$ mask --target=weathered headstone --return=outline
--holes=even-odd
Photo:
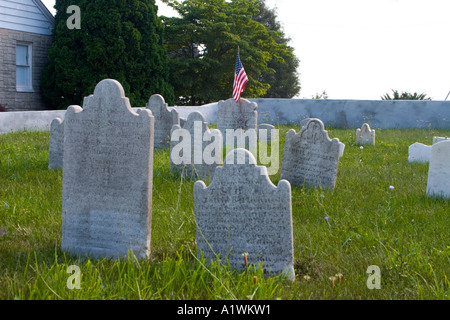
[[[64,154],[62,204],[62,249],[73,254],[103,258],[108,257],[114,258],[126,256],[131,252],[138,257],[148,257],[150,248],[153,160],[153,130],[154,120],[150,110],[145,109],[133,111],[120,83],[110,78],[97,83],[93,95],[84,98],[83,109],[71,105],[66,112],[64,123]]]
[[[360,129],[359,127],[356,131],[356,144],[359,145],[375,145],[375,130],[370,128],[369,124],[365,123],[364,123]]]
[[[408,162],[412,163],[415,162],[425,163],[429,162],[431,154],[431,150],[432,146],[427,145],[417,142],[409,146],[408,151]]]
[[[207,179],[213,177],[216,166],[222,164],[222,136],[220,131],[216,129],[210,130],[204,116],[199,112],[191,112],[186,121],[182,129],[180,125],[173,125],[171,133],[170,164],[172,173],[182,174],[189,179]],[[180,137],[182,137],[182,141],[180,143]]]
[[[319,119],[312,118],[308,122],[297,134],[294,129],[289,130],[286,135],[281,172],[281,179],[286,179],[293,185],[300,186],[304,185],[318,187],[334,189],[335,186],[341,146],[338,138],[330,139],[327,132],[324,128],[323,122]]]
[[[432,145],[427,184],[427,196],[433,197],[436,196],[440,196],[446,198],[450,198],[450,140],[445,140]]]
[[[257,104],[246,99],[241,98],[237,104],[233,98],[229,99],[224,101],[222,100],[218,102],[218,106],[217,129],[221,131],[224,138],[224,144],[231,148],[239,147],[237,140],[237,136],[232,136],[233,131],[243,131],[239,135],[246,134],[244,145],[246,148],[252,142],[250,141],[254,135],[255,144],[257,138],[256,134],[257,126]]]
[[[233,150],[227,155],[223,166],[217,167],[212,183],[207,187],[203,181],[197,181],[194,185],[194,196],[195,218],[197,225],[196,235],[198,255],[213,260],[217,257],[223,262],[229,261],[231,267],[238,270],[246,269],[244,255],[250,265],[262,264],[264,272],[274,274],[284,273],[294,280],[292,208],[291,207],[291,190],[289,182],[281,179],[276,187],[268,177],[266,166],[256,166],[256,160],[248,150],[240,148]]]
[[[169,109],[167,104],[162,96],[158,94],[155,94],[150,97],[149,101],[146,105],[147,109],[151,110],[152,114],[154,117],[154,148],[159,149],[170,148],[170,140],[171,130],[173,125],[180,125],[180,120],[178,111],[174,109],[170,110]]]
[[[52,170],[53,169],[62,169],[63,167],[64,138],[64,122],[60,118],[56,118],[52,120],[50,128],[49,149],[48,169]]]

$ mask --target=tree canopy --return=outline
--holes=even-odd
[[[167,102],[173,103],[173,88],[169,83],[169,74],[167,53],[163,43],[163,25],[157,15],[157,9],[154,0],[56,0],[55,6],[56,12],[55,20],[56,24],[53,34],[53,42],[49,52],[49,60],[43,71],[41,85],[44,97],[52,108],[64,109],[73,104],[80,105],[84,97],[92,93],[97,83],[106,78],[112,78],[117,80],[123,85],[125,92],[133,107],[143,107],[152,94],[158,93],[164,96]],[[81,11],[81,29],[68,29],[66,22],[71,15],[65,12],[70,5],[77,5]]]
[[[270,78],[276,71],[277,63],[282,64],[289,58],[293,57],[292,48],[287,46],[284,36],[280,30],[279,25],[271,25],[275,20],[274,15],[266,20],[261,14],[261,0],[187,0],[183,1],[169,0],[162,0],[177,11],[180,17],[162,17],[165,28],[164,39],[170,59],[170,80],[174,87],[176,103],[180,104],[197,105],[230,98],[232,94],[232,87],[234,79],[234,69],[238,47],[240,51],[240,57],[249,79],[242,97],[247,98],[263,97],[268,93],[271,87],[276,81]],[[281,80],[279,84],[283,86]]]

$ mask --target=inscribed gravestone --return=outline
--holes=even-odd
[[[240,148],[233,150],[227,155],[223,166],[217,167],[212,183],[207,188],[203,181],[197,181],[194,185],[194,196],[195,218],[197,225],[196,235],[198,255],[203,255],[208,259],[213,259],[218,255],[222,261],[228,260],[231,267],[240,270],[245,269],[243,254],[247,253],[248,263],[252,265],[263,264],[263,270],[267,273],[278,274],[283,273],[294,280],[293,255],[293,230],[292,223],[291,190],[289,182],[281,179],[276,187],[268,177],[266,166],[257,166],[254,156],[247,150]]]
[[[224,101],[222,100],[218,102],[218,106],[217,129],[221,131],[224,138],[224,144],[232,147],[232,148],[236,147],[235,136],[228,134],[227,129],[240,131],[237,135],[244,134],[248,131],[252,136],[247,136],[249,140],[245,140],[244,146],[248,146],[251,142],[253,135],[254,133],[254,139],[256,144],[257,116],[257,104],[246,99],[241,98],[237,104],[233,98]]]
[[[170,144],[170,138],[172,126],[180,124],[180,120],[178,111],[174,109],[169,110],[167,104],[162,96],[158,94],[155,94],[150,97],[149,101],[146,105],[147,109],[151,110],[152,114],[154,118],[154,149],[160,149],[169,148]]]
[[[340,147],[339,139],[335,138],[331,140],[328,135],[321,120],[313,118],[309,120],[307,125],[303,126],[299,133],[296,133],[294,129],[289,130],[286,135],[281,172],[281,179],[286,179],[293,185],[301,186],[302,185],[334,189],[336,180],[338,165],[340,154]]]
[[[210,130],[204,116],[199,112],[191,112],[182,128],[178,125],[174,125],[171,132],[170,165],[172,173],[183,173],[185,177],[193,179],[207,179],[213,177],[216,166],[222,163],[222,134],[218,129]],[[179,142],[181,136],[183,140]]]
[[[120,83],[111,79],[106,79],[97,84],[93,94],[85,98],[83,109],[71,105],[66,112],[64,123],[64,152],[62,214],[62,249],[74,254],[98,257],[125,257],[131,250],[137,257],[148,257],[150,248],[152,190],[153,158],[153,117],[150,110],[144,109],[133,112]]]
[[[432,145],[427,184],[427,196],[441,196],[445,198],[450,198],[450,140],[445,140]]]
[[[356,144],[359,145],[375,145],[375,131],[370,128],[369,124],[365,123],[364,123],[360,129],[359,127],[356,131]]]
[[[50,128],[49,149],[48,169],[63,169],[63,162],[64,140],[64,123],[60,118],[56,118],[52,120]]]
[[[409,146],[408,151],[408,162],[412,163],[413,162],[428,163],[431,155],[431,150],[432,146],[427,145],[417,142]]]

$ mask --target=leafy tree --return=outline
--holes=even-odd
[[[274,73],[274,69],[269,66],[269,62],[274,60],[284,62],[283,56],[289,55],[286,44],[277,42],[281,36],[278,32],[269,30],[262,24],[252,19],[259,13],[260,0],[186,0],[181,2],[174,0],[163,1],[176,10],[180,17],[162,17],[165,25],[165,42],[170,58],[171,82],[174,86],[176,99],[178,104],[198,105],[231,97],[237,48],[240,47],[240,56],[249,80],[246,85],[243,97],[251,98],[264,96],[270,88],[270,84],[265,80],[263,75]]]
[[[426,97],[426,94],[424,93],[419,94],[415,92],[414,93],[404,92],[399,93],[397,90],[391,90],[393,91],[393,95],[392,97],[388,94],[383,95],[381,98],[383,100],[433,100],[429,97]]]
[[[73,104],[81,105],[83,97],[92,93],[95,86],[98,82],[106,78],[112,78],[118,80],[123,86],[126,94],[130,99],[131,105],[137,107],[144,106],[152,94],[158,93],[164,96],[167,102],[173,103],[173,89],[169,83],[168,60],[162,38],[163,26],[156,13],[157,9],[154,0],[56,0],[55,6],[56,12],[55,20],[56,24],[53,35],[53,42],[49,52],[49,60],[44,68],[41,83],[43,94],[52,108],[64,109]],[[65,12],[70,5],[77,5],[81,11],[81,29],[68,29],[66,22],[70,15]]]
[[[300,62],[294,53],[294,49],[288,45],[290,39],[286,37],[279,22],[278,21],[275,9],[269,9],[266,5],[264,0],[260,0],[259,7],[259,13],[252,18],[254,20],[262,24],[271,32],[277,43],[286,45],[286,53],[281,55],[284,61],[280,61],[276,59],[272,59],[268,64],[269,68],[276,71],[273,73],[262,73],[259,80],[262,82],[270,84],[270,87],[262,98],[292,98],[298,94],[299,94],[301,88],[297,71]]]

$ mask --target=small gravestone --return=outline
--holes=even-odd
[[[308,121],[307,125],[303,126],[299,133],[296,133],[294,129],[289,130],[286,135],[281,172],[281,179],[286,179],[293,185],[299,186],[303,185],[333,189],[335,186],[339,159],[341,152],[341,147],[339,139],[335,138],[331,140],[320,119],[313,118]]]
[[[62,169],[63,167],[64,138],[64,123],[60,118],[56,118],[52,120],[50,128],[49,149],[48,169],[52,170],[55,169]]]
[[[274,126],[270,124],[259,124],[257,128],[259,129],[257,131],[258,141],[262,142],[269,143],[272,141],[274,134],[274,130],[276,130]]]
[[[409,146],[408,151],[408,162],[410,163],[417,162],[421,163],[425,163],[429,162],[429,158],[430,160],[432,146],[427,145],[417,142]]]
[[[448,140],[450,140],[450,137],[433,137],[432,145],[433,144],[443,141]]]
[[[216,129],[210,130],[204,116],[199,112],[191,112],[186,121],[182,129],[180,125],[173,125],[171,133],[170,164],[171,172],[177,174],[182,174],[189,179],[209,179],[213,177],[216,166],[222,164],[222,136],[220,131]]]
[[[233,98],[224,101],[222,100],[218,102],[218,106],[217,129],[221,131],[224,138],[224,144],[228,148],[243,147],[247,148],[253,141],[256,145],[257,138],[256,134],[257,126],[257,104],[246,99],[241,98],[237,104]],[[239,145],[240,138],[244,139],[243,145]]]
[[[150,110],[145,109],[133,111],[120,83],[110,78],[97,83],[93,94],[85,98],[82,109],[78,106],[70,106],[66,111],[64,123],[64,155],[62,201],[62,250],[78,255],[84,255],[101,258],[109,258],[126,257],[130,252],[139,257],[148,257],[150,249],[153,159],[153,117]]]
[[[356,144],[359,145],[375,145],[375,130],[371,129],[369,125],[370,124],[364,123],[360,129],[359,127],[356,131]]]
[[[173,125],[180,125],[180,120],[178,111],[174,109],[170,110],[169,109],[167,104],[162,96],[158,94],[155,94],[150,97],[149,101],[146,105],[147,109],[151,110],[152,114],[154,118],[154,149],[164,149],[170,147],[170,140],[171,130]]]
[[[217,167],[212,183],[207,187],[203,181],[197,181],[194,185],[194,196],[195,218],[197,225],[196,235],[198,255],[213,260],[217,257],[224,263],[229,262],[231,267],[240,271],[246,269],[244,254],[250,266],[261,264],[265,273],[278,274],[284,273],[294,280],[293,237],[291,198],[291,190],[289,182],[281,179],[276,187],[268,177],[266,166],[256,166],[256,160],[248,150],[240,148],[233,150],[227,155],[223,166]]]
[[[445,140],[432,145],[427,184],[427,196],[433,197],[438,196],[446,198],[450,198],[450,140]]]

